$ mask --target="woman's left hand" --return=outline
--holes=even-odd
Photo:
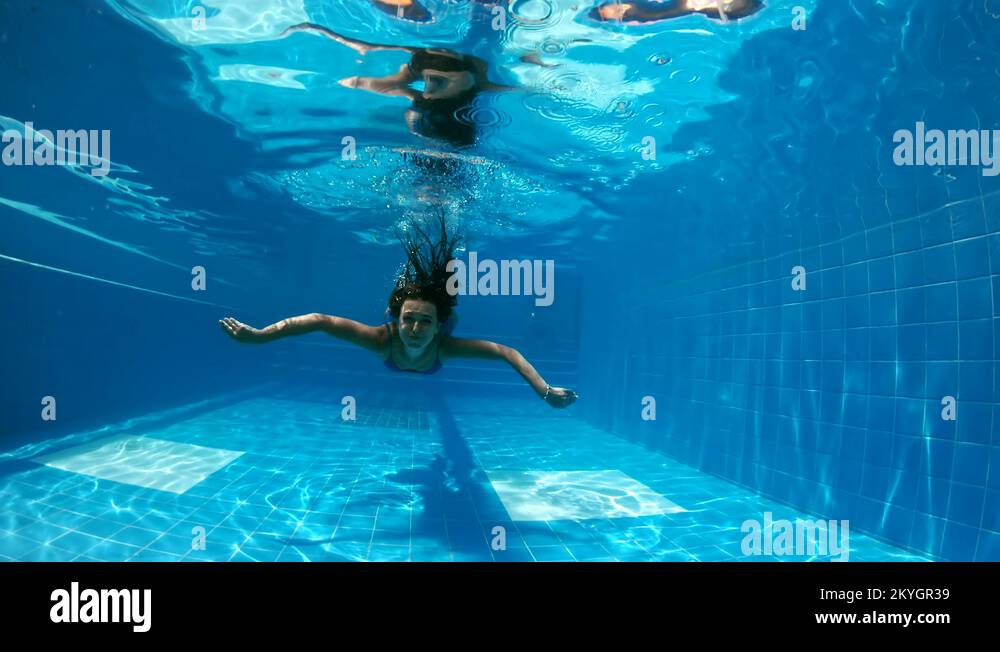
[[[545,398],[546,402],[550,405],[557,408],[562,408],[567,407],[577,400],[578,396],[574,391],[569,389],[556,387],[550,387],[548,394]]]

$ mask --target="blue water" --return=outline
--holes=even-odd
[[[109,129],[108,175],[75,166],[0,166],[0,260],[4,387],[0,409],[0,560],[771,561],[1000,560],[1000,247],[1000,178],[971,165],[894,166],[893,133],[922,121],[938,129],[1000,129],[1000,7],[993,2],[774,0],[745,20],[722,22],[695,15],[643,25],[599,23],[587,16],[597,2],[512,0],[504,30],[492,30],[490,7],[474,1],[426,2],[432,22],[404,21],[363,1],[255,0],[235,4],[148,0],[0,5],[1,129]],[[498,341],[522,352],[551,386],[574,388],[581,400],[562,411],[549,407],[502,361],[452,360],[435,376],[389,372],[374,355],[320,333],[259,345],[233,343],[216,324],[227,315],[260,328],[292,315],[320,312],[378,324],[403,255],[395,230],[432,215],[443,215],[481,258],[555,261],[555,301],[539,307],[532,296],[460,296],[458,336]],[[343,79],[396,74],[411,56],[397,49],[359,53],[318,34],[283,30],[306,21],[365,42],[450,50],[483,60],[488,81],[514,89],[484,91],[455,111],[414,117],[412,98],[350,87]],[[747,554],[747,525],[796,523],[850,523],[847,551]],[[955,398],[956,419],[941,419],[943,396]],[[809,274],[804,291],[791,288],[797,265]],[[433,80],[408,86],[415,96],[434,91]],[[341,418],[348,395],[357,405],[353,421]],[[208,279],[203,290],[192,287],[194,267]]]

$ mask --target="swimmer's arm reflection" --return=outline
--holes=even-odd
[[[550,387],[519,351],[511,347],[485,340],[448,337],[441,342],[439,356],[442,361],[452,358],[469,358],[505,360],[527,381],[539,396],[544,398],[551,406],[560,408],[569,406],[578,398],[575,392],[566,388]]]
[[[628,23],[649,23],[678,18],[692,14],[701,14],[712,19],[725,21],[748,17],[763,8],[763,2],[759,0],[672,0],[664,1],[636,0],[624,2],[612,0],[595,7],[591,12],[591,17],[600,21],[614,21]]]
[[[285,29],[279,37],[284,37],[294,32],[312,32],[326,37],[354,50],[363,56],[372,51],[388,50],[393,51],[404,51],[411,54],[419,48],[390,45],[374,44],[343,36],[321,25],[307,22],[294,25]]]
[[[341,86],[366,90],[384,95],[409,97],[413,102],[422,95],[407,85],[416,79],[405,63],[396,74],[382,77],[354,76],[343,79],[338,82]]]
[[[341,35],[321,25],[313,23],[301,23],[288,28],[279,36],[283,37],[293,32],[309,32],[321,35],[353,49],[363,56],[372,51],[386,50],[407,52],[412,56],[420,52],[429,53],[464,61],[474,69],[475,73],[466,83],[480,91],[510,91],[521,90],[516,87],[491,82],[488,78],[486,61],[470,55],[462,55],[446,50],[431,48],[375,44],[362,41]],[[403,64],[396,74],[380,77],[352,76],[339,81],[341,85],[375,92],[387,95],[402,95],[414,100],[422,98],[437,99],[432,92],[419,93],[407,85],[422,78],[413,69],[410,64]],[[429,74],[448,79],[453,83],[459,81],[465,73],[461,72],[427,69]],[[540,65],[546,65],[539,62],[531,61]]]

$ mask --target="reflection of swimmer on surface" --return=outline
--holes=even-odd
[[[401,20],[419,23],[433,22],[434,18],[428,9],[417,0],[370,0],[375,7],[387,14]],[[471,0],[476,4],[491,8],[498,5],[499,0]]]
[[[506,361],[549,405],[559,408],[567,407],[578,398],[574,391],[549,385],[518,350],[487,340],[459,338],[451,335],[457,319],[453,309],[457,304],[457,296],[448,289],[452,274],[447,263],[453,259],[458,241],[448,237],[444,218],[439,216],[441,235],[436,244],[418,224],[412,224],[413,229],[422,239],[422,243],[406,237],[400,238],[407,252],[407,263],[399,275],[388,301],[385,323],[374,326],[341,317],[316,313],[287,318],[262,329],[255,329],[229,316],[219,321],[220,327],[236,341],[246,343],[266,343],[283,337],[321,331],[377,354],[391,371],[435,373],[445,361],[455,358],[474,358]]]
[[[475,143],[476,126],[455,118],[456,112],[469,107],[481,92],[515,90],[517,88],[493,83],[487,78],[487,62],[474,56],[443,49],[372,44],[342,36],[322,26],[311,23],[303,23],[287,28],[281,36],[297,31],[317,33],[353,49],[363,56],[371,51],[385,50],[404,51],[411,55],[410,61],[402,65],[397,73],[381,77],[354,76],[340,80],[339,84],[387,95],[408,97],[413,105],[405,112],[405,120],[411,132],[422,136],[442,139],[459,146]],[[414,88],[415,84],[423,84],[421,89]]]
[[[613,1],[604,3],[591,10],[590,17],[603,22],[619,22],[631,24],[641,24],[673,19],[697,13],[713,19],[725,21],[739,19],[752,15],[764,7],[763,0],[636,0],[624,2]]]

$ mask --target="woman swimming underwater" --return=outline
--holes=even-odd
[[[441,239],[435,245],[420,227],[414,224],[413,229],[423,238],[423,244],[402,237],[408,259],[389,298],[386,324],[371,326],[346,318],[316,313],[287,318],[258,330],[229,316],[219,321],[221,328],[236,341],[246,343],[265,343],[284,337],[322,331],[378,354],[388,368],[397,371],[435,373],[448,358],[473,358],[503,360],[509,363],[548,405],[559,408],[567,407],[577,399],[576,393],[568,389],[549,386],[535,369],[516,349],[486,340],[459,338],[450,335],[457,318],[452,312],[458,298],[447,291],[448,272],[445,265],[453,258],[456,241],[449,240],[443,218],[439,218],[441,229]],[[424,242],[429,248],[429,254],[422,253]]]

